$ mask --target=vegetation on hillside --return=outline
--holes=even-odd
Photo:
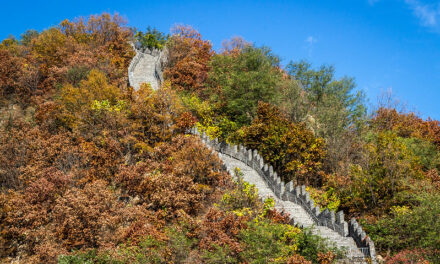
[[[376,243],[377,251],[392,263],[408,263],[425,260],[440,263],[438,239],[440,216],[435,203],[440,192],[439,160],[440,150],[438,139],[440,126],[439,121],[422,119],[415,114],[396,110],[392,105],[382,105],[367,116],[364,94],[351,77],[335,78],[335,67],[324,65],[316,69],[306,61],[290,62],[284,69],[280,66],[278,57],[266,47],[258,47],[240,38],[234,38],[226,42],[220,52],[212,55],[205,67],[197,68],[197,72],[188,72],[175,64],[191,65],[199,63],[196,57],[181,59],[168,66],[178,77],[174,83],[189,79],[195,76],[206,76],[203,81],[183,89],[176,87],[184,104],[198,120],[197,126],[211,136],[259,150],[266,161],[270,162],[285,180],[308,185],[316,204],[333,209],[343,209],[349,216],[358,218]],[[182,37],[181,43],[205,43],[198,34]],[[178,44],[170,49],[181,50]],[[193,50],[201,46],[194,45]]]
[[[18,39],[11,37],[0,43],[0,262],[47,263],[252,263],[331,263],[342,254],[308,231],[287,224],[288,217],[274,209],[272,200],[259,201],[256,187],[240,180],[234,182],[221,168],[220,160],[201,144],[196,137],[184,134],[186,130],[195,125],[210,136],[258,150],[275,168],[284,180],[307,185],[313,200],[323,208],[342,209],[351,217],[357,217],[388,263],[440,263],[440,203],[440,123],[435,120],[424,120],[413,113],[402,112],[389,105],[383,105],[367,116],[364,96],[351,77],[336,78],[334,67],[326,65],[316,68],[306,61],[291,62],[283,69],[279,58],[267,47],[258,47],[240,38],[228,40],[219,52],[212,51],[212,45],[190,26],[176,25],[169,36],[150,27],[145,33],[127,28],[119,15],[102,14],[79,19],[62,21],[59,25],[40,32],[29,30]],[[144,84],[137,92],[127,85],[127,68],[134,55],[133,40],[148,48],[167,48],[169,53],[168,65],[164,70],[165,83],[157,92]]]
[[[0,262],[42,263],[330,263],[344,254],[309,232],[287,224],[288,217],[274,209],[273,200],[260,201],[256,187],[241,180],[235,181],[223,170],[219,159],[194,136],[186,135],[185,131],[196,124],[204,128],[212,128],[226,138],[244,125],[251,125],[257,109],[258,96],[252,95],[252,110],[247,118],[244,108],[235,110],[238,98],[231,90],[221,95],[235,102],[228,106],[217,103],[210,92],[222,88],[224,80],[209,71],[216,66],[211,45],[189,26],[176,26],[167,42],[171,61],[165,72],[167,80],[157,92],[146,85],[135,91],[127,85],[127,69],[134,52],[130,43],[137,38],[147,41],[145,45],[164,45],[163,34],[157,31],[137,34],[127,27],[119,15],[102,14],[72,21],[67,20],[42,32],[26,31],[19,40],[12,37],[1,41],[0,49]],[[275,65],[264,62],[252,68],[257,77],[276,74],[277,81],[284,81],[280,69],[272,69]],[[266,61],[267,52],[252,48],[249,58]],[[229,58],[217,57],[219,65],[226,68]],[[241,56],[241,48],[227,51],[231,56]],[[298,133],[291,136],[303,138],[299,131],[308,132],[304,126],[298,126]],[[252,74],[240,76],[233,85],[250,78]],[[246,56],[232,61],[243,64],[248,60]],[[317,139],[309,132],[304,142]],[[282,126],[295,126],[282,118]],[[159,42],[149,42],[152,33]],[[284,88],[276,84],[273,92]],[[263,91],[263,85],[254,89]],[[243,71],[244,64],[236,70]]]

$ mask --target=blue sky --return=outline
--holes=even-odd
[[[371,104],[375,103],[382,92],[391,89],[395,96],[424,117],[440,118],[440,108],[437,101],[440,96],[440,0],[345,0],[237,1],[111,1],[34,1],[23,0],[2,2],[2,14],[0,18],[0,38],[4,39],[10,34],[18,36],[27,29],[42,30],[58,24],[61,20],[105,12],[117,12],[128,20],[128,25],[143,29],[150,25],[166,33],[174,23],[189,24],[199,29],[205,39],[210,39],[217,50],[221,46],[221,42],[234,36],[241,36],[255,44],[269,46],[280,56],[284,65],[291,60],[306,59],[316,66],[323,64],[334,64],[338,76],[350,76],[355,77],[359,89],[364,89]]]

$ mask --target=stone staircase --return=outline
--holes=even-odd
[[[358,248],[354,240],[350,237],[345,237],[325,226],[316,226],[314,221],[302,206],[289,201],[284,201],[278,198],[267,184],[265,180],[263,180],[255,170],[244,163],[236,159],[229,156],[220,154],[220,157],[226,166],[228,171],[232,174],[235,168],[239,168],[243,173],[243,179],[248,182],[255,185],[258,190],[260,197],[265,198],[272,197],[275,202],[275,208],[280,211],[283,211],[289,214],[293,219],[294,224],[303,227],[311,228],[312,233],[324,238],[328,240],[332,244],[347,253],[347,258],[351,260],[358,260],[360,264],[363,262],[364,256],[362,252]]]
[[[163,67],[166,62],[167,54],[167,50],[165,49],[161,51],[158,50],[140,49],[134,47],[136,54],[132,60],[128,69],[129,84],[136,90],[139,89],[142,83],[150,84],[153,90],[159,89],[163,80],[162,71]]]
[[[215,137],[212,141],[203,131],[202,135],[195,126],[190,133],[200,136],[201,140],[205,144],[222,159],[226,170],[232,175],[234,175],[234,169],[239,168],[243,173],[244,180],[255,185],[261,198],[273,197],[275,204],[275,208],[289,214],[291,224],[310,229],[312,233],[324,238],[330,246],[335,246],[346,252],[346,258],[337,262],[342,263],[377,263],[376,258],[374,242],[370,239],[362,228],[353,217],[348,223],[344,219],[344,214],[342,211],[336,212],[326,209],[321,211],[319,206],[315,205],[304,185],[296,186],[292,182],[284,183],[274,170],[270,164],[267,164],[257,150],[247,149],[240,145],[231,145],[225,142],[220,142]]]

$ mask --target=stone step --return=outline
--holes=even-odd
[[[137,54],[134,60],[138,60],[131,72],[129,72],[129,76],[130,84],[135,90],[139,89],[142,83],[150,84],[153,89],[156,90],[160,87],[160,81],[156,75],[156,67],[159,57],[159,55],[156,56],[138,51],[136,51]]]
[[[310,228],[312,233],[320,236],[324,238],[331,244],[347,252],[347,257],[350,259],[357,257],[363,258],[363,255],[357,247],[354,241],[351,237],[344,237],[330,228],[323,226],[316,226],[315,223],[311,217],[302,206],[289,201],[285,201],[278,199],[271,189],[270,189],[265,180],[261,178],[257,172],[242,162],[226,155],[221,155],[220,157],[223,161],[229,171],[234,171],[235,168],[239,168],[243,174],[243,180],[255,185],[258,190],[260,196],[264,198],[271,197],[275,200],[275,207],[277,210],[286,212],[292,217],[295,224],[301,227]]]

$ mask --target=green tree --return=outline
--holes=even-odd
[[[30,46],[32,39],[34,39],[38,37],[39,33],[38,31],[31,29],[32,30],[28,30],[22,34],[21,35],[21,41],[20,39],[21,44],[26,46]]]
[[[135,35],[135,39],[139,42],[142,48],[146,48],[151,50],[153,49],[157,49],[161,50],[164,48],[168,38],[168,35],[165,34],[159,31],[155,28],[152,28],[149,26],[144,34],[142,31],[136,31]]]
[[[339,80],[335,78],[335,68],[331,66],[322,65],[318,70],[312,69],[312,65],[305,61],[290,62],[286,70],[301,84],[303,89],[307,92],[307,98],[310,103],[310,113],[317,117],[320,126],[317,131],[319,135],[327,138],[335,135],[351,125],[359,125],[359,122],[365,118],[366,112],[366,108],[364,103],[365,99],[364,93],[360,90],[356,91],[356,85],[354,79],[350,77],[343,77]]]
[[[279,59],[267,48],[258,48],[251,46],[245,46],[242,51],[236,54],[219,54],[214,56],[211,62],[211,71],[209,72],[208,85],[210,89],[211,100],[220,105],[220,111],[227,114],[232,120],[240,125],[249,124],[256,113],[258,101],[275,102],[278,96],[277,92],[283,75],[279,68]]]
[[[328,172],[335,172],[345,174],[350,163],[355,162],[358,157],[355,150],[361,141],[361,135],[366,126],[366,115],[365,96],[363,92],[356,89],[356,85],[353,78],[345,77],[338,79],[335,76],[335,70],[333,66],[328,66],[324,65],[317,69],[313,69],[311,64],[305,61],[291,62],[286,68],[288,72],[298,83],[306,94],[303,96],[306,102],[301,109],[307,116],[304,118],[309,127],[313,128],[317,135],[326,139],[328,149],[328,153],[325,163],[325,170]],[[293,100],[298,100],[298,96],[292,96]],[[301,113],[301,111],[295,110],[295,112]],[[296,105],[302,105],[297,102]]]
[[[348,208],[353,212],[363,212],[367,211],[371,213],[381,214],[389,208],[394,205],[406,204],[411,197],[409,192],[411,180],[421,179],[422,173],[419,159],[399,140],[395,133],[389,132],[369,133],[366,139],[366,143],[362,148],[360,154],[363,158],[361,162],[351,166],[351,172],[349,178],[339,186],[335,186],[341,194],[343,207]]]

